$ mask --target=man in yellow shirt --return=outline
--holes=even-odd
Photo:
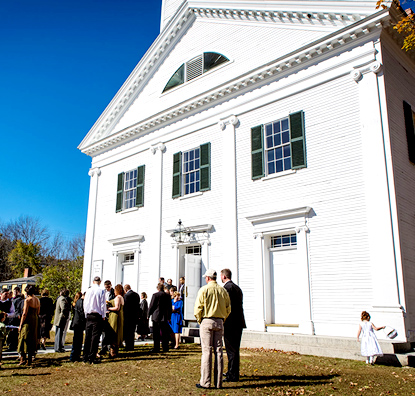
[[[231,312],[230,300],[228,292],[216,283],[217,275],[216,271],[212,269],[208,269],[204,275],[207,284],[199,290],[194,309],[194,314],[200,326],[200,335],[202,351],[201,366],[201,376],[200,383],[195,385],[198,388],[209,388],[211,383],[212,351],[215,355],[214,378],[214,382],[217,389],[222,387],[223,367],[223,347],[222,340],[224,329],[224,322]]]

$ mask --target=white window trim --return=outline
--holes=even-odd
[[[139,208],[135,206],[136,207],[133,207],[128,209],[124,209],[119,213],[124,214],[132,212],[137,211]]]
[[[204,194],[204,192],[203,191],[200,191],[192,193],[185,195],[183,195],[177,198],[180,200],[191,198],[198,196],[200,196]]]
[[[263,181],[265,181],[279,177],[286,176],[288,175],[297,173],[297,170],[295,169],[292,169],[284,171],[276,173],[275,173],[265,176],[260,179]]]

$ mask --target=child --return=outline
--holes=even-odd
[[[0,369],[2,365],[2,355],[3,343],[6,337],[6,331],[7,329],[5,324],[4,323],[5,320],[7,315],[6,314],[5,312],[1,312],[0,310]]]
[[[361,315],[361,323],[358,330],[357,339],[359,342],[359,337],[362,332],[361,347],[361,354],[366,357],[366,364],[374,365],[374,356],[382,356],[383,354],[374,332],[375,329],[377,331],[386,327],[377,327],[372,323],[370,321],[370,314],[364,310]]]

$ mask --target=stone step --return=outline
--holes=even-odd
[[[252,347],[297,352],[301,354],[359,360],[366,360],[360,353],[360,343],[354,338],[304,335],[248,331],[244,331],[241,344],[242,347]],[[410,343],[396,343],[385,341],[378,341],[384,354],[383,358],[378,358],[378,363],[401,365],[413,365],[415,357]]]

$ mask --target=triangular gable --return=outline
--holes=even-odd
[[[311,5],[305,2],[292,4],[293,11],[283,11],[288,3],[270,2],[241,2],[241,7],[235,8],[235,3],[229,3],[233,7],[226,8],[228,2],[221,2],[221,8],[212,8],[200,7],[201,1],[195,0],[184,4],[169,22],[128,78],[114,98],[81,143],[79,149],[90,155],[94,155],[119,142],[129,140],[154,128],[178,115],[214,100],[215,96],[224,96],[219,92],[202,92],[187,103],[178,103],[178,109],[161,109],[150,116],[146,113],[144,118],[139,122],[128,115],[128,109],[138,103],[137,99],[148,87],[149,82],[177,44],[185,35],[195,22],[232,24],[236,26],[254,26],[272,27],[282,30],[287,29],[307,31],[315,48],[307,48],[298,42],[294,52],[287,49],[286,58],[276,55],[277,64],[271,67],[270,62],[264,62],[265,73],[274,74],[285,68],[314,57],[332,47],[353,39],[365,30],[361,26],[369,24],[371,29],[388,16],[387,11],[375,11],[375,2],[315,2]],[[238,76],[234,81],[230,81],[231,87],[255,83],[256,77],[263,79],[261,67],[251,70],[253,76]],[[223,87],[223,93],[229,92],[229,87]],[[318,32],[315,36],[321,38],[316,40],[312,32]],[[373,14],[369,19],[365,13]],[[162,83],[167,83],[165,77]],[[239,77],[242,81],[236,81]],[[169,71],[174,72],[174,68]]]

